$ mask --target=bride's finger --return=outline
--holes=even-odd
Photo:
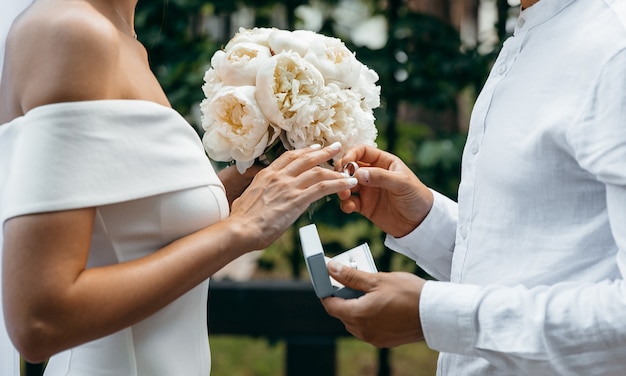
[[[341,144],[337,142],[323,148],[318,145],[313,145],[307,148],[299,149],[286,152],[273,162],[271,167],[281,170],[285,168],[285,172],[291,175],[299,175],[303,172],[330,160],[341,151]]]
[[[343,174],[330,169],[318,166],[315,166],[304,171],[300,174],[293,177],[293,183],[297,188],[301,189],[305,189],[318,183],[322,181],[342,180],[346,180],[350,178],[354,178],[349,182],[356,184],[357,182],[355,178]],[[351,184],[349,189],[355,186]]]
[[[357,184],[357,179],[352,177],[338,176],[340,177],[329,179],[319,179],[301,190],[303,199],[310,203],[318,200],[326,196],[342,191],[349,190]]]

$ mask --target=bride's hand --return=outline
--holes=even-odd
[[[258,172],[250,185],[239,198],[233,202],[230,221],[237,221],[244,229],[250,240],[255,243],[251,249],[262,249],[266,247],[283,233],[308,207],[312,203],[325,196],[349,189],[356,184],[356,179],[347,177],[341,173],[318,166],[327,161],[340,152],[341,146],[338,142],[325,148],[321,148],[317,145],[307,148],[286,152],[267,167]]]
[[[232,206],[233,201],[238,198],[249,185],[257,173],[266,166],[255,164],[249,168],[242,174],[238,171],[236,166],[234,165],[229,166],[219,171],[218,176],[225,188],[226,194],[230,206]]]

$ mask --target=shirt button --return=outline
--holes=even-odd
[[[464,239],[466,239],[468,234],[467,227],[465,225],[461,225],[459,229],[461,237]]]
[[[520,18],[518,21],[517,26],[518,24],[518,28],[522,28],[523,27],[525,23],[525,19],[524,18]]]
[[[474,142],[471,146],[470,150],[472,154],[477,154],[479,150],[479,146],[477,142]]]
[[[497,68],[497,73],[501,75],[505,73],[507,69],[507,68],[505,64],[500,64]]]

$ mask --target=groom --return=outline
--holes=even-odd
[[[505,42],[473,110],[462,165],[458,204],[425,187],[398,157],[373,148],[361,147],[347,151],[339,166],[356,160],[361,166],[356,173],[360,185],[340,194],[342,211],[362,213],[388,234],[385,245],[416,260],[436,281],[425,281],[409,273],[367,273],[330,263],[330,275],[344,285],[367,292],[358,299],[325,298],[322,302],[329,314],[340,319],[354,336],[381,347],[391,347],[424,339],[429,347],[440,352],[438,375],[623,375],[626,360],[626,230],[626,46],[626,0],[550,0],[538,1],[522,0],[522,10],[512,37]]]

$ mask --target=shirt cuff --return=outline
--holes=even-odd
[[[414,260],[426,271],[432,276],[440,280],[449,280],[452,257],[455,241],[458,212],[456,203],[436,191],[432,191],[434,196],[433,206],[423,222],[415,229],[404,237],[398,238],[388,235],[385,240],[385,246]]]
[[[473,285],[465,285],[447,282],[427,281],[424,286],[420,298],[420,319],[425,340],[428,346],[436,351],[469,355],[473,353],[476,340],[475,315],[476,305],[480,295],[480,287]]]

